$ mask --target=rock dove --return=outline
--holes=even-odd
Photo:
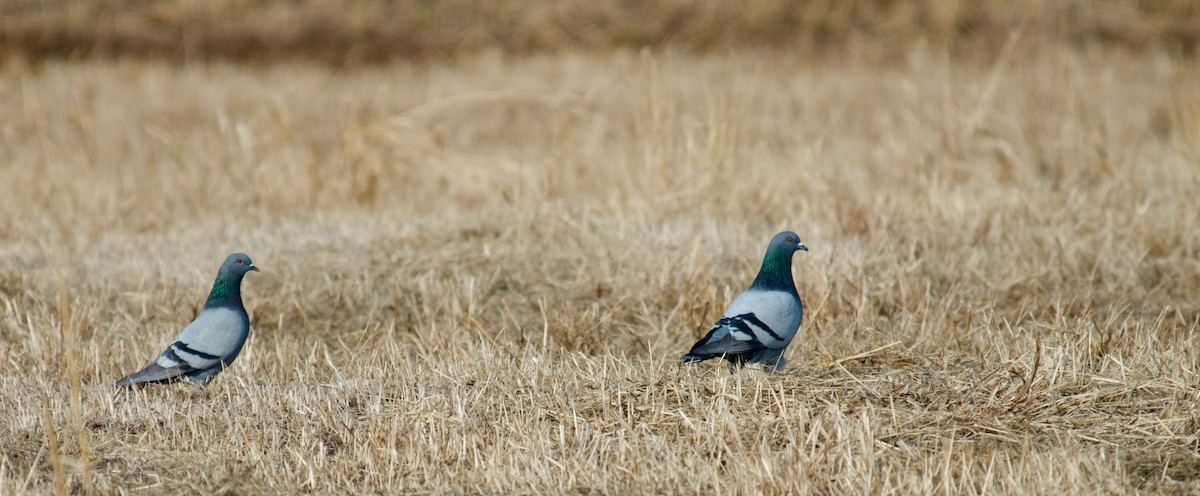
[[[240,287],[244,275],[249,271],[259,271],[248,256],[242,253],[233,253],[226,258],[219,271],[211,291],[200,314],[182,330],[174,342],[160,355],[141,370],[118,380],[116,384],[118,388],[131,388],[139,384],[171,382],[184,378],[204,385],[236,359],[248,336],[249,319],[242,303]]]
[[[748,362],[765,364],[773,373],[781,370],[785,363],[782,354],[801,324],[803,312],[802,303],[796,291],[791,271],[792,255],[798,250],[809,251],[794,232],[784,231],[774,236],[767,249],[759,273],[747,291],[737,297],[704,338],[700,339],[681,360],[685,362],[695,362],[721,357],[731,362],[731,367],[736,367]]]

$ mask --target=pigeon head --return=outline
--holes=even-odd
[[[209,296],[205,304],[205,308],[218,307],[231,307],[240,308],[242,304],[240,290],[240,284],[245,274],[249,271],[260,271],[246,254],[240,252],[229,255],[222,264]]]
[[[775,235],[769,245],[767,252],[769,256],[773,253],[783,254],[789,256],[798,250],[807,252],[808,248],[803,244],[798,235],[790,231],[784,231]]]
[[[223,263],[219,272],[219,276],[230,276],[239,278],[249,271],[259,271],[259,269],[255,266],[247,255],[239,252],[240,253],[234,253],[228,256]]]
[[[792,255],[798,250],[809,251],[795,232],[783,231],[774,236],[767,248],[760,271],[750,289],[789,291],[795,294],[795,288],[791,270]]]

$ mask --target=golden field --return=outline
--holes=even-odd
[[[514,54],[670,47],[688,51],[709,52],[770,47],[816,56],[845,50],[890,55],[904,54],[908,44],[929,40],[954,42],[958,50],[1003,42],[1016,27],[1027,37],[1078,45],[1100,44],[1131,49],[1157,49],[1195,54],[1200,46],[1200,3],[1193,0],[741,0],[436,0],[432,1],[370,0],[8,0],[0,4],[0,55],[31,59],[142,58],[191,62],[225,60],[252,62],[307,61],[346,67],[396,60],[443,60],[491,48]]]
[[[708,50],[585,46],[553,51],[483,48],[445,58],[397,59],[349,67],[292,59],[266,65],[233,58],[11,56],[0,68],[0,388],[0,493],[366,493],[1001,494],[1192,493],[1200,491],[1200,67],[1188,49],[1042,36],[1035,19],[993,41],[914,37],[895,46],[865,33],[826,57],[819,47],[745,43]],[[796,255],[793,268],[807,314],[782,374],[676,361],[753,278],[768,239],[780,229],[795,229],[813,251]],[[146,363],[197,313],[225,254],[245,250],[264,271],[247,275],[242,292],[254,326],[243,354],[205,389],[179,384],[118,393],[112,382]]]

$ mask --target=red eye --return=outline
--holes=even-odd
[[[787,240],[787,242],[794,242],[794,241],[793,237],[788,237]]]
[[[241,264],[243,263],[243,259],[239,258],[236,261],[236,263]],[[790,242],[790,237],[789,240]]]

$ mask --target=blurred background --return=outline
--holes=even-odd
[[[350,66],[397,59],[414,60],[442,59],[494,48],[514,54],[615,48],[665,48],[709,52],[750,47],[772,47],[814,54],[847,50],[875,52],[882,56],[898,53],[913,42],[954,42],[959,49],[1002,43],[1014,28],[1022,26],[1026,36],[1083,45],[1101,43],[1134,50],[1154,48],[1193,54],[1200,39],[1200,2],[1189,0],[992,0],[970,1],[870,0],[751,0],[734,2],[718,0],[586,0],[542,1],[496,0],[381,1],[263,0],[61,0],[8,0],[0,4],[0,56],[31,61],[101,57],[163,58],[182,61],[225,60],[260,62],[295,60]]]

